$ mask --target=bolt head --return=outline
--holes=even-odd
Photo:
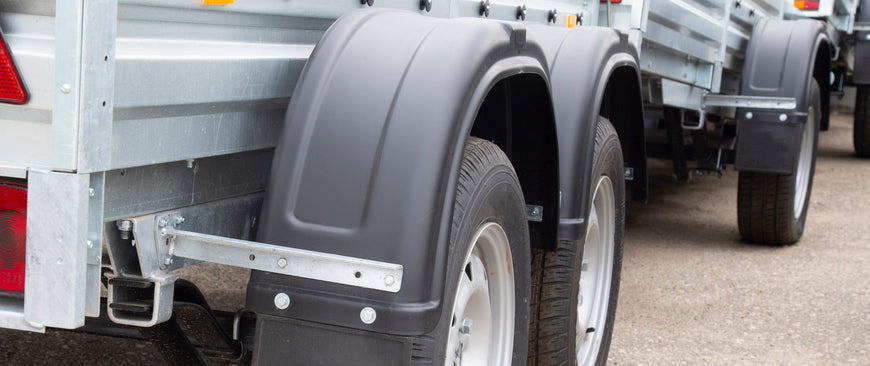
[[[285,293],[279,293],[275,296],[274,300],[274,304],[278,310],[283,310],[287,309],[290,305],[290,300],[289,296]]]
[[[747,119],[752,119],[754,115],[753,114],[752,112],[746,112],[745,117]]]
[[[779,115],[779,120],[783,122],[785,122],[787,119],[787,115],[784,113]]]
[[[71,86],[68,84],[62,84],[60,87],[60,91],[65,94],[69,94],[71,91]]]
[[[362,309],[360,313],[360,317],[361,321],[365,324],[371,324],[375,321],[377,317],[377,313],[376,312],[373,308],[369,307],[366,307]]]
[[[278,267],[283,268],[285,268],[286,267],[288,263],[287,259],[282,257],[283,258],[279,258],[277,262]]]
[[[93,248],[93,241],[89,240],[87,240],[86,243],[88,248],[91,249]]]
[[[161,218],[160,220],[159,218],[158,225],[159,227],[163,227],[167,226],[168,222],[169,221],[165,218]]]
[[[89,188],[88,191],[89,197],[94,197],[95,195],[95,190],[93,188]]]
[[[391,275],[387,275],[384,279],[384,282],[386,286],[392,286],[394,283],[395,285],[395,277]]]

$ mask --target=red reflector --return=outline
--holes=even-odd
[[[27,195],[24,187],[0,181],[0,290],[10,292],[23,292],[24,288],[25,268],[26,228],[26,217]]]
[[[820,5],[820,0],[795,0],[794,2],[794,6],[798,9],[803,10],[818,10]]]
[[[614,4],[618,4],[622,1],[620,0],[611,0],[610,2]],[[600,3],[607,3],[607,0],[600,0]]]
[[[27,93],[20,79],[14,64],[10,53],[0,33],[0,102],[18,104],[23,104],[27,99]]]

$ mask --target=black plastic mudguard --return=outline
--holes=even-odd
[[[423,335],[434,329],[441,310],[455,190],[463,148],[478,109],[490,89],[501,79],[521,74],[539,78],[549,91],[547,62],[539,44],[528,38],[523,24],[464,18],[446,20],[391,10],[365,10],[348,14],[337,21],[321,39],[304,69],[289,106],[284,132],[276,151],[257,238],[266,243],[399,264],[404,268],[402,288],[397,294],[253,271],[248,288],[247,305],[257,313],[395,335]],[[272,302],[278,291],[290,295],[291,307],[279,311]],[[377,321],[366,325],[359,319],[362,307],[371,307],[377,312]],[[524,121],[555,130],[554,120]],[[552,116],[552,110],[541,114]]]
[[[740,170],[788,174],[795,171],[802,132],[808,114],[810,86],[814,76],[818,79],[822,94],[822,125],[827,125],[829,104],[826,99],[829,95],[830,43],[823,23],[817,20],[804,19],[800,20],[763,20],[755,25],[746,54],[741,83],[740,95],[775,97],[794,97],[798,103],[796,109],[788,111],[777,111],[748,108],[737,109],[738,139],[735,167]],[[781,121],[779,116],[786,113],[786,121]]]
[[[640,135],[640,151],[643,152],[643,111],[638,60],[635,48],[630,44],[625,34],[610,28],[587,27],[576,29],[540,26],[531,26],[528,36],[540,42],[546,53],[551,72],[550,76],[554,110],[557,126],[559,153],[559,173],[562,196],[558,240],[575,241],[585,236],[586,220],[590,210],[588,182],[592,179],[591,175],[596,125],[608,81],[616,69],[630,68],[636,79],[634,87],[622,89],[620,108],[631,113],[634,124],[630,128]],[[639,161],[645,162],[645,156],[640,156]]]

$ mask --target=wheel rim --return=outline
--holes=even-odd
[[[614,236],[615,230],[615,198],[612,182],[608,177],[602,176],[598,181],[593,198],[593,203],[589,217],[582,261],[578,297],[575,345],[577,364],[582,365],[593,364],[599,353],[605,327],[608,308],[613,267]]]
[[[486,223],[480,227],[472,238],[464,263],[455,295],[445,357],[445,365],[503,365],[510,364],[512,355],[515,309],[515,300],[513,272],[509,241],[503,228],[495,223]]]
[[[815,115],[814,108],[810,107],[808,113],[807,120],[802,137],[798,165],[796,173],[796,181],[794,203],[794,218],[798,219],[803,211],[804,206],[806,202],[806,196],[809,184],[811,167],[813,158],[813,146],[815,131]]]

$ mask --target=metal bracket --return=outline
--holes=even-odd
[[[329,282],[395,293],[401,289],[403,272],[402,265],[305,250],[180,230],[171,225],[159,229],[155,236],[168,243],[168,258],[177,257],[210,262]],[[184,221],[180,216],[170,216],[167,220],[171,222]]]
[[[701,105],[698,111],[699,115],[699,121],[697,125],[686,125],[685,118],[680,122],[683,128],[689,130],[699,130],[705,128],[706,116],[706,108],[711,107],[742,108],[748,108],[778,110],[792,110],[796,108],[796,99],[789,97],[770,97],[748,96],[732,95],[710,94],[705,94],[702,99]]]
[[[538,222],[542,222],[543,218],[543,207],[538,205],[526,205],[526,215],[528,221]]]
[[[727,95],[713,94],[705,94],[702,101],[701,109],[704,110],[708,107],[721,107],[744,108],[768,109],[781,110],[794,110],[797,106],[795,98],[787,97],[770,97],[748,96]]]

